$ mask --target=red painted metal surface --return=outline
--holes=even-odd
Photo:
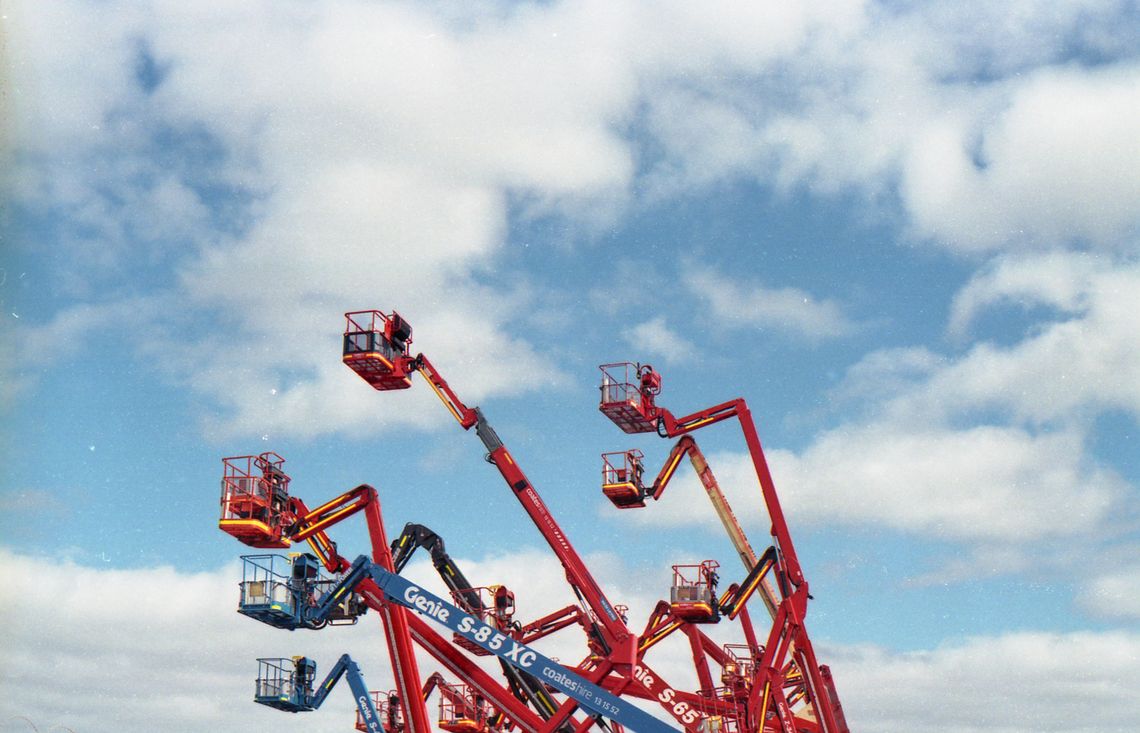
[[[588,654],[578,671],[593,673],[606,688],[655,700],[689,731],[714,728],[759,732],[775,724],[791,732],[848,733],[832,680],[822,674],[803,623],[809,597],[807,584],[746,402],[739,398],[678,418],[656,403],[662,387],[660,375],[648,365],[626,363],[603,365],[599,409],[625,432],[681,438],[651,490],[641,485],[640,453],[631,452],[603,457],[603,492],[621,508],[641,508],[649,495],[658,500],[681,458],[688,453],[747,569],[753,571],[719,598],[714,596],[715,579],[707,575],[703,581],[711,603],[670,603],[641,637],[633,634],[607,598],[526,475],[477,409],[467,408],[425,356],[407,357],[406,371],[420,371],[464,430],[475,426],[492,462],[563,566],[569,584],[582,601],[585,613],[578,619],[586,631]],[[762,558],[757,558],[689,433],[736,417],[740,425],[770,520],[773,546]],[[737,679],[733,687],[714,688],[709,662],[726,663],[723,652],[708,654],[703,636],[692,624],[720,622],[718,600],[730,613],[729,620],[739,624],[744,643],[756,657],[747,685]],[[669,687],[660,677],[646,672],[645,653],[679,629],[688,637],[700,691],[686,692]],[[762,647],[746,607],[748,599],[758,587],[773,621]]]
[[[657,604],[640,634],[629,630],[626,607],[613,605],[525,473],[478,409],[467,406],[424,354],[410,355],[411,327],[395,312],[363,311],[346,314],[343,361],[376,390],[406,389],[419,372],[463,429],[474,429],[496,469],[561,564],[567,581],[579,601],[526,624],[514,620],[513,594],[498,586],[481,589],[501,596],[496,627],[525,644],[570,629],[579,629],[585,640],[581,661],[568,668],[609,691],[649,701],[663,708],[686,733],[850,733],[829,668],[819,665],[804,623],[809,591],[747,403],[739,398],[678,418],[657,403],[662,387],[661,376],[650,366],[625,363],[603,365],[599,409],[626,433],[655,433],[664,438],[679,438],[652,486],[643,484],[643,456],[638,449],[603,456],[603,494],[619,508],[646,510],[647,499],[660,500],[680,461],[688,455],[744,565],[745,575],[731,578],[720,589],[717,563],[678,564],[672,597]],[[518,730],[527,733],[581,733],[600,726],[595,717],[583,713],[572,699],[520,692],[518,679],[501,679],[481,666],[474,653],[437,632],[427,621],[388,602],[370,580],[357,587],[362,600],[381,616],[396,683],[397,709],[407,732],[427,733],[430,729],[424,698],[434,690],[441,694],[448,714],[439,721],[444,729],[462,733]],[[223,487],[223,519],[246,520],[266,508],[264,526],[232,524],[221,527],[253,547],[283,547],[304,539],[332,573],[349,567],[326,530],[363,511],[376,563],[394,570],[375,490],[364,484],[312,510],[288,492],[288,476],[274,478],[285,501],[256,493],[257,480],[269,480],[260,464],[228,460]],[[770,519],[771,546],[757,557],[690,433],[737,418],[760,487],[759,496]],[[671,686],[651,665],[648,657],[677,633],[691,656],[697,690]],[[459,680],[456,685],[434,677],[421,687],[414,649],[418,645]],[[772,625],[765,630],[755,627],[748,605],[754,593],[762,598]],[[704,633],[710,624],[730,625],[738,641],[724,645]],[[262,462],[280,468],[271,454]]]
[[[296,519],[289,507],[289,476],[283,472],[284,459],[275,453],[268,452],[256,455],[223,458],[220,528],[248,546],[260,548],[287,548],[291,541],[284,536],[285,530]]]

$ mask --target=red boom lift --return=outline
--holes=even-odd
[[[420,372],[464,430],[474,428],[496,467],[565,568],[568,583],[583,602],[591,619],[588,636],[589,654],[578,669],[611,690],[658,700],[681,725],[694,730],[706,719],[730,720],[740,729],[846,733],[847,727],[829,670],[818,665],[803,620],[807,610],[808,590],[748,407],[741,398],[678,418],[655,402],[663,387],[661,377],[651,366],[629,363],[603,365],[600,410],[626,433],[656,432],[663,437],[682,437],[650,493],[657,500],[682,457],[688,453],[746,567],[746,576],[713,601],[716,577],[711,562],[700,563],[696,578],[686,579],[678,570],[674,594],[694,593],[712,603],[677,601],[655,616],[641,637],[633,635],[609,602],[531,484],[479,409],[466,407],[424,354],[410,355],[411,328],[399,314],[365,311],[346,314],[344,362],[377,390],[407,388],[412,372]],[[689,433],[734,417],[739,421],[772,525],[773,546],[757,558]],[[746,695],[737,693],[729,702],[715,695],[707,659],[724,666],[730,658],[693,624],[715,621],[722,612],[740,623],[748,646],[755,652],[754,675]],[[669,688],[644,662],[647,649],[678,629],[689,637],[701,690],[689,694]],[[603,491],[619,507],[645,506],[639,452],[627,452],[620,463],[604,456]],[[757,588],[763,588],[762,596],[774,621],[763,645],[759,643],[747,611],[747,600]],[[371,351],[361,352],[359,344],[368,344]]]
[[[741,398],[679,418],[656,404],[662,377],[650,366],[627,363],[602,366],[600,410],[624,431],[680,438],[652,486],[644,483],[643,455],[637,450],[603,455],[603,492],[618,508],[645,508],[648,499],[659,500],[681,460],[688,455],[744,565],[743,578],[722,580],[720,566],[713,560],[674,566],[674,583],[668,600],[659,601],[640,634],[627,627],[627,608],[612,605],[536,491],[479,409],[466,407],[424,354],[411,356],[412,328],[397,313],[365,311],[347,313],[342,360],[376,390],[407,389],[418,371],[464,429],[474,429],[496,468],[563,566],[567,581],[579,602],[525,625],[513,620],[513,594],[496,586],[473,587],[464,579],[451,585],[456,602],[522,645],[573,626],[585,632],[584,656],[569,671],[613,694],[643,699],[664,709],[687,733],[849,733],[829,670],[818,664],[804,624],[809,593],[747,405]],[[434,689],[441,691],[440,727],[459,733],[520,730],[526,733],[582,733],[593,728],[621,733],[621,725],[599,718],[549,687],[520,692],[505,669],[506,685],[484,670],[468,647],[438,633],[426,621],[385,599],[369,579],[359,585],[360,602],[381,612],[397,688],[385,707],[388,731],[429,732],[424,698]],[[398,573],[385,535],[375,489],[362,485],[311,511],[289,491],[280,456],[225,458],[220,528],[253,547],[284,547],[305,539],[328,572],[343,573],[349,566],[325,530],[362,510],[367,520],[376,565]],[[772,545],[758,555],[753,550],[690,432],[737,417],[759,481],[761,496],[771,520]],[[673,687],[648,664],[647,653],[676,632],[688,641],[699,686],[691,691]],[[393,543],[402,564],[407,559],[407,541],[430,549],[441,575],[454,569],[435,534],[418,525],[424,531]],[[414,642],[461,680],[457,685],[432,679],[422,687],[412,650]],[[754,629],[747,602],[758,592],[772,620],[765,636]],[[701,628],[713,623],[735,625],[739,642],[725,645],[714,642]]]
[[[679,418],[654,402],[661,389],[661,377],[651,366],[625,362],[602,365],[600,411],[627,433],[655,432],[664,439],[681,436],[651,488],[634,479],[616,499],[613,490],[604,492],[619,508],[644,507],[647,495],[659,500],[680,461],[687,453],[746,569],[746,577],[721,597],[719,611],[744,619],[746,637],[751,635],[745,604],[756,588],[763,588],[762,597],[773,620],[765,646],[748,639],[755,658],[747,668],[754,671],[748,691],[744,716],[736,715],[733,723],[777,721],[784,731],[818,731],[847,733],[848,728],[829,668],[818,664],[803,621],[810,596],[748,406],[741,397]],[[740,424],[771,522],[772,546],[758,559],[754,552],[690,432],[735,417]],[[665,634],[685,623],[712,620],[694,609],[692,602],[677,603],[677,592],[692,594],[703,587],[715,585],[715,575],[707,561],[698,566],[696,580],[686,580],[676,565],[670,621],[657,620]],[[624,453],[631,477],[642,476],[639,450]],[[708,654],[725,668],[742,669],[726,652],[716,653]],[[703,660],[698,649],[706,647],[693,642],[694,660],[699,668]],[[612,454],[603,454],[603,467],[613,465]],[[656,644],[662,632],[650,637]],[[730,675],[739,683],[736,670]],[[730,696],[740,698],[739,691]]]

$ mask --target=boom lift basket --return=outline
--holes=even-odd
[[[243,556],[243,576],[238,612],[275,627],[292,630],[299,627],[320,628],[326,625],[355,624],[359,616],[367,612],[367,606],[356,593],[346,593],[319,622],[307,617],[306,611],[326,599],[326,595],[336,587],[339,578],[325,576],[317,558],[309,553],[292,553],[287,556],[270,554]]]
[[[440,686],[439,728],[452,733],[486,733],[489,729],[487,720],[494,713],[489,704],[465,684]]]
[[[412,385],[407,363],[412,333],[411,326],[395,312],[388,314],[373,310],[346,313],[346,328],[343,339],[342,361],[367,382],[377,390],[406,389]]]
[[[718,577],[715,571],[720,565],[714,560],[707,560],[698,564],[680,565],[672,565],[674,573],[670,597],[670,609],[677,618],[693,623],[703,623],[719,621],[719,611],[715,594],[715,589]]]
[[[698,733],[738,733],[739,727],[736,717],[725,715],[712,715],[704,716],[697,728]]]
[[[600,387],[600,411],[608,417],[626,433],[637,433],[652,432],[656,430],[656,409],[653,403],[653,397],[660,388],[660,377],[651,368],[629,362],[601,365],[602,379]]]
[[[392,690],[387,692],[379,691],[369,691],[372,701],[386,733],[399,733],[404,730],[404,719],[397,692]],[[356,715],[355,730],[367,732],[369,730],[362,714],[358,708]]]
[[[617,508],[639,508],[645,506],[645,492],[642,478],[643,468],[643,453],[639,450],[635,449],[630,451],[602,453],[602,492]]]
[[[294,628],[297,615],[296,603],[297,599],[296,586],[292,579],[293,565],[287,557],[270,554],[243,557],[243,575],[240,587],[239,612],[275,627],[282,628]]]
[[[256,681],[255,702],[289,712],[312,711],[313,685],[315,674],[315,662],[304,657],[291,658],[257,658],[259,666],[258,676]]]
[[[725,644],[723,648],[727,661],[722,665],[721,682],[734,694],[745,694],[750,690],[755,673],[755,660],[748,645],[742,644]]]
[[[284,529],[295,519],[290,515],[288,490],[290,478],[283,470],[284,459],[273,451],[258,455],[223,458],[220,528],[245,544],[257,548],[288,548],[291,542],[283,536]]]

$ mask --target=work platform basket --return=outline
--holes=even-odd
[[[674,565],[673,583],[670,596],[670,605],[672,613],[680,619],[694,623],[712,622],[720,619],[715,590],[718,577],[715,571],[720,565],[714,560],[707,560],[698,564]]]
[[[750,647],[745,644],[724,644],[723,649],[726,659],[722,666],[721,679],[722,684],[735,695],[750,690],[753,679],[754,680],[757,661]],[[758,651],[762,651],[763,647],[759,647]]]
[[[486,733],[489,729],[488,721],[494,712],[490,705],[472,689],[465,684],[439,686],[440,698],[438,725],[441,729],[453,733]]]
[[[256,659],[259,665],[254,698],[255,702],[289,712],[312,711],[313,685],[315,674],[315,663],[304,657],[293,658],[262,658]]]
[[[631,451],[602,453],[602,493],[618,508],[637,508],[645,506],[645,492],[643,482],[643,453],[639,450],[635,449]]]
[[[599,409],[626,433],[642,433],[656,431],[657,411],[653,403],[654,396],[660,388],[660,377],[651,368],[633,363],[626,362],[601,365],[600,403]]]
[[[367,382],[377,390],[406,389],[412,385],[407,360],[412,332],[411,326],[395,312],[388,314],[373,310],[346,313],[346,327],[343,339],[342,361]]]
[[[387,692],[381,691],[370,691],[369,694],[382,726],[386,733],[399,733],[405,729],[404,718],[397,691],[393,690]],[[367,733],[370,729],[358,707],[356,714],[355,729]]]
[[[260,548],[288,548],[291,542],[282,535],[295,518],[289,511],[289,489],[290,477],[283,472],[284,459],[273,451],[255,455],[224,458],[221,485],[221,514],[218,527],[248,546]]]
[[[509,629],[515,610],[515,594],[504,585],[474,587],[450,592],[455,604],[484,623],[499,629]],[[476,656],[489,656],[491,652],[459,633],[453,633],[453,642]]]
[[[243,556],[243,575],[240,588],[239,612],[275,627],[290,629],[296,628],[298,616],[299,588],[293,579],[294,563],[287,557],[270,554]]]

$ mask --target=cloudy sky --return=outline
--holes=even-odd
[[[485,2],[5,0],[1,3],[0,410],[0,555],[7,579],[0,601],[0,730],[146,731],[347,730],[351,696],[339,690],[319,712],[294,717],[250,703],[256,657],[308,654],[326,667],[348,650],[375,689],[392,686],[376,618],[318,634],[277,632],[234,613],[241,546],[215,529],[221,457],[274,450],[286,457],[296,493],[312,505],[365,481],[379,487],[390,532],[413,520],[436,528],[473,581],[515,587],[524,620],[555,610],[566,591],[540,537],[480,452],[422,385],[403,393],[374,393],[338,362],[344,311],[395,308],[413,325],[416,348],[427,352],[469,404],[480,404],[614,599],[632,606],[636,625],[667,590],[670,564],[733,556],[694,479],[685,475],[658,504],[636,513],[613,510],[599,492],[600,451],[640,447],[655,468],[670,446],[654,436],[625,436],[596,411],[597,364],[626,359],[653,363],[665,377],[661,403],[681,414],[741,395],[751,404],[814,597],[807,623],[856,731],[1135,731],[1140,723],[1140,169],[1140,15],[1135,1],[883,2]],[[768,524],[736,430],[720,425],[697,436],[757,546]],[[345,555],[366,550],[365,531],[352,521],[335,533]]]

